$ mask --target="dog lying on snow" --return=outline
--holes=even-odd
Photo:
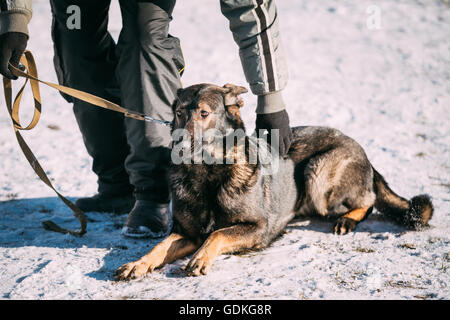
[[[345,234],[354,229],[375,208],[395,222],[415,231],[427,225],[434,211],[430,198],[426,195],[415,196],[409,201],[399,196],[390,189],[382,176],[373,168],[361,146],[356,142],[335,129],[324,127],[296,127],[292,130],[294,138],[286,158],[278,157],[278,170],[269,175],[262,174],[263,167],[259,160],[254,163],[249,162],[250,153],[246,143],[244,148],[232,147],[232,156],[243,156],[244,162],[231,164],[194,164],[190,163],[172,164],[169,174],[172,199],[173,223],[172,233],[139,260],[121,266],[116,273],[116,279],[123,280],[137,278],[176,260],[195,253],[185,269],[189,275],[206,274],[217,256],[222,254],[266,247],[278,236],[293,218],[313,214],[336,219],[332,230],[337,234]],[[247,91],[245,88],[228,84],[223,87],[207,84],[201,84],[178,90],[178,100],[173,105],[175,117],[172,130],[183,128],[190,133],[190,144],[194,139],[194,128],[199,127],[204,130],[214,128],[226,134],[226,129],[245,129],[238,110],[243,104],[239,95]],[[249,137],[243,137],[248,143]]]

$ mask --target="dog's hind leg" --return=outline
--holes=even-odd
[[[258,242],[262,244],[261,233],[263,229],[260,225],[250,224],[240,224],[217,230],[210,234],[209,236],[187,265],[185,269],[189,275],[198,276],[202,274],[207,274],[215,258],[220,255],[226,253],[230,253],[246,249],[254,248]]]
[[[126,280],[138,278],[164,265],[186,256],[198,249],[199,245],[181,235],[173,233],[153,248],[144,256],[138,260],[121,266],[116,272],[116,280]]]
[[[338,218],[334,226],[333,230],[335,234],[343,235],[355,229],[357,225],[360,221],[364,220],[367,215],[372,211],[372,207],[366,207],[364,208],[360,208],[353,210],[342,216]]]

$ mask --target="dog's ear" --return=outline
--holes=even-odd
[[[184,89],[183,88],[179,88],[176,93],[176,96],[173,102],[171,108],[172,106],[172,111],[175,112],[176,108],[179,103],[181,103],[181,99],[180,98],[181,96],[184,91]]]
[[[242,122],[239,109],[244,105],[244,100],[238,95],[248,92],[246,88],[241,86],[237,86],[232,84],[225,84],[222,88],[224,96],[224,100],[227,117],[232,120],[237,127],[243,127],[243,122]]]
[[[243,99],[238,96],[249,91],[244,87],[231,84],[228,83],[223,86],[224,90],[224,98],[225,106],[235,106],[242,107],[244,104]]]

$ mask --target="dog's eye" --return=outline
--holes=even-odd
[[[200,113],[201,117],[204,118],[208,117],[209,114],[210,113],[204,110],[201,110]]]
[[[178,111],[177,109],[176,114],[178,117],[181,117],[182,113],[179,109]]]

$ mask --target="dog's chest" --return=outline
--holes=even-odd
[[[198,237],[202,238],[207,236],[214,231],[227,225],[227,223],[230,219],[218,204],[214,203],[214,200],[210,194],[207,193],[199,194],[194,195],[193,193],[192,197],[197,196],[196,200],[193,202],[187,202],[180,198],[175,200],[175,209],[173,213],[175,219],[182,230],[182,232],[194,237]]]
[[[192,171],[180,170],[171,174],[171,190],[174,203],[174,209],[173,214],[175,219],[183,232],[194,237],[199,236],[206,236],[215,230],[228,226],[232,223],[233,219],[232,210],[228,210],[227,205],[222,197],[223,191],[223,185],[226,181],[226,175],[222,172],[216,174],[222,178],[218,179],[211,178],[211,173],[198,169],[193,173]]]

